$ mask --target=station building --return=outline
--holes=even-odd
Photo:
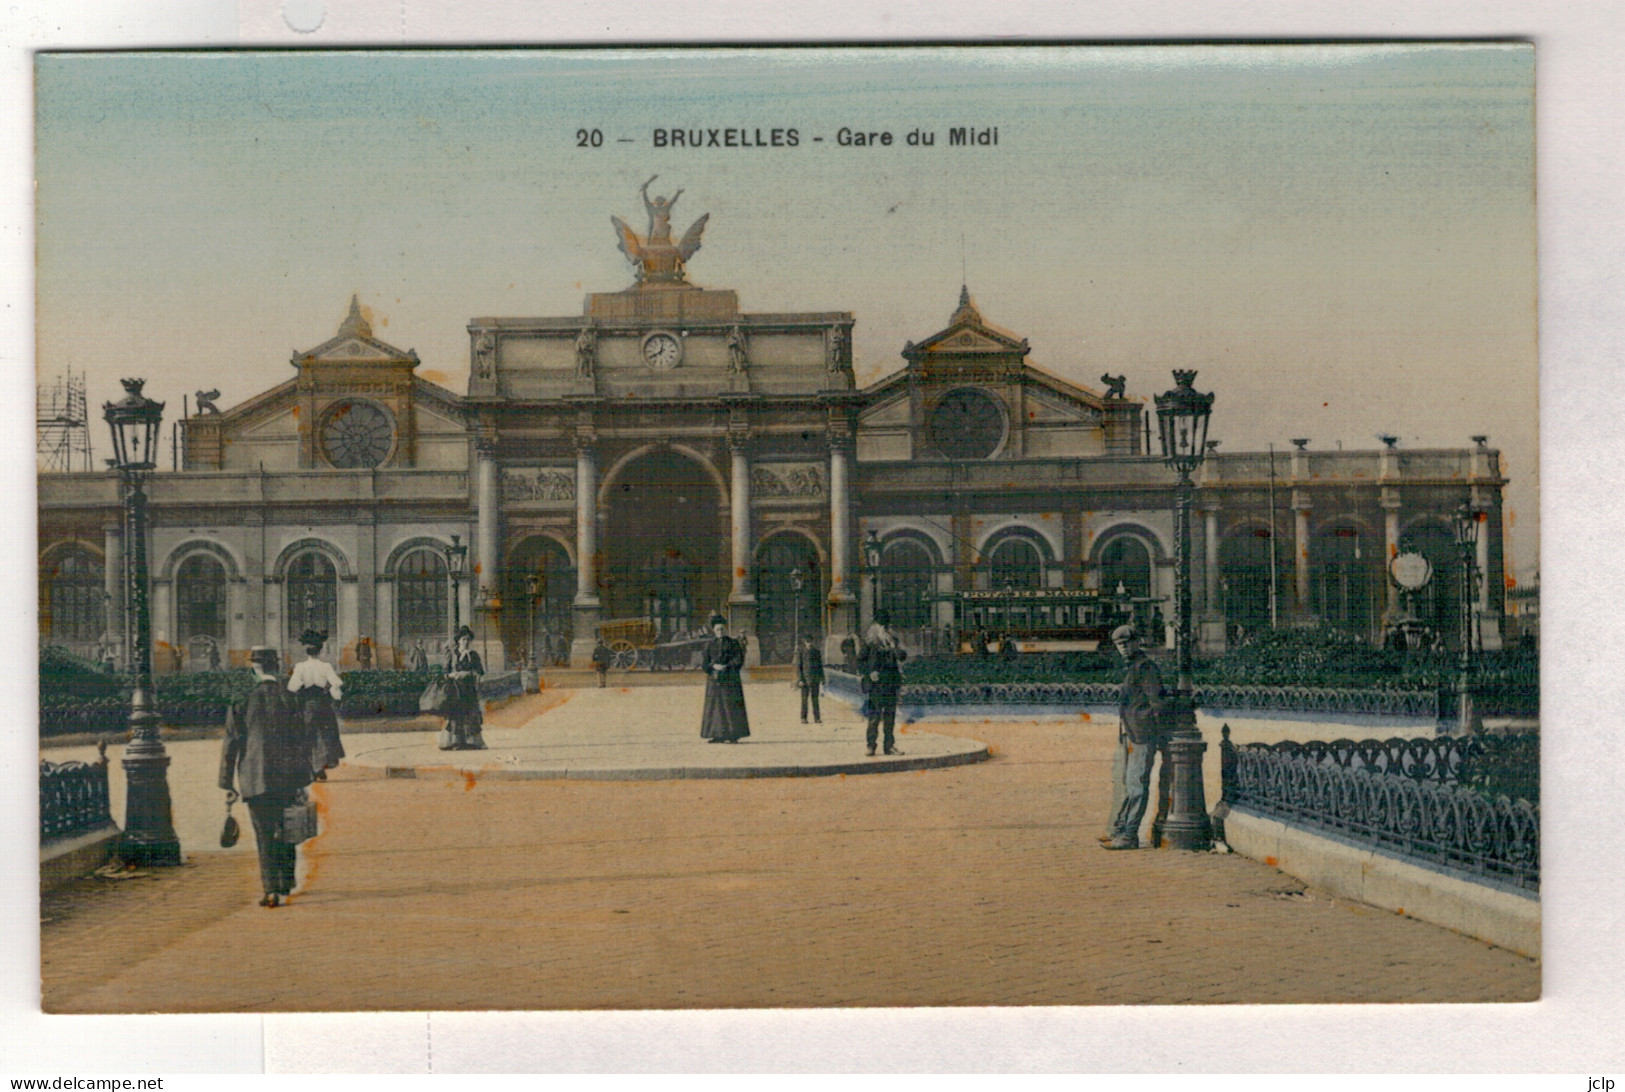
[[[563,649],[584,664],[599,622],[643,618],[660,640],[702,627],[714,610],[748,634],[752,661],[786,661],[796,631],[818,633],[832,651],[882,606],[916,648],[955,646],[971,628],[1020,628],[1046,603],[1113,602],[1142,619],[1172,618],[1174,473],[1153,455],[1147,392],[1108,382],[1105,394],[1060,377],[1091,374],[1083,358],[1035,366],[1027,339],[996,326],[963,289],[939,331],[900,343],[902,366],[869,387],[856,386],[852,357],[853,312],[745,312],[737,292],[692,286],[678,268],[622,291],[591,293],[577,316],[471,318],[466,395],[420,378],[418,356],[378,340],[354,298],[335,335],[292,358],[293,377],[226,410],[195,413],[183,422],[181,468],[151,475],[149,560],[155,657],[159,671],[239,664],[258,643],[290,649],[307,626],[327,631],[340,666],[353,667],[363,637],[380,667],[399,666],[419,641],[434,659],[455,617],[475,627],[493,669]],[[1478,438],[1463,449],[1318,450],[1298,439],[1288,451],[1211,451],[1198,475],[1193,523],[1194,602],[1201,648],[1212,653],[1272,625],[1325,624],[1377,641],[1406,612],[1459,642],[1464,582],[1450,522],[1464,501],[1483,514],[1472,609],[1480,647],[1499,647],[1503,609],[1502,478],[1498,452]],[[39,480],[40,641],[88,654],[118,640],[125,624],[119,482],[109,473],[41,473]],[[1388,577],[1388,560],[1407,551],[1427,558],[1433,577],[1419,592],[1404,592]],[[469,548],[466,579],[452,580],[445,554],[454,537]]]

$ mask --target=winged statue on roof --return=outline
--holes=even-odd
[[[658,178],[657,174],[642,185],[641,192],[649,221],[646,237],[640,237],[626,222],[615,216],[610,217],[618,235],[619,248],[634,266],[638,283],[686,283],[684,265],[700,247],[704,229],[710,213],[703,215],[690,226],[679,241],[673,244],[671,232],[671,213],[683,190],[679,189],[669,198],[648,195],[649,186]]]

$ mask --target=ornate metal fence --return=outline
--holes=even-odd
[[[1255,686],[1197,686],[1194,699],[1200,708],[1242,711],[1268,711],[1389,716],[1436,719],[1439,707],[1437,692]],[[1076,682],[1019,682],[1013,683],[905,683],[899,696],[902,703],[911,705],[944,706],[984,704],[1117,706],[1120,694],[1119,682],[1084,683]]]
[[[481,678],[478,685],[478,694],[482,700],[491,701],[518,695],[523,692],[519,671],[508,671],[489,675]]]
[[[1534,890],[1539,886],[1539,805],[1502,796],[1493,800],[1461,785],[1464,769],[1482,747],[1477,739],[1378,740],[1232,745],[1228,724],[1222,729],[1221,760],[1224,803],[1300,825],[1340,833],[1424,863],[1446,866]]]
[[[72,836],[112,824],[109,797],[108,767],[105,744],[99,746],[100,758],[95,764],[73,761],[62,763],[40,761],[40,842]]]

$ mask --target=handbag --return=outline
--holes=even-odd
[[[306,799],[290,805],[284,809],[279,834],[279,840],[288,845],[297,845],[314,837],[318,832],[318,820],[314,802]]]
[[[231,848],[239,841],[241,833],[240,825],[232,813],[232,807],[235,797],[235,793],[228,793],[226,800],[226,815],[220,836],[219,843],[222,848]]]
[[[452,701],[451,687],[443,676],[437,676],[429,684],[420,696],[419,703],[420,712],[424,713],[445,715],[448,711]]]

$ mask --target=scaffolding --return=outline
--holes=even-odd
[[[43,472],[89,471],[93,469],[86,394],[86,377],[83,371],[75,375],[70,369],[49,384],[36,386],[37,469]]]

